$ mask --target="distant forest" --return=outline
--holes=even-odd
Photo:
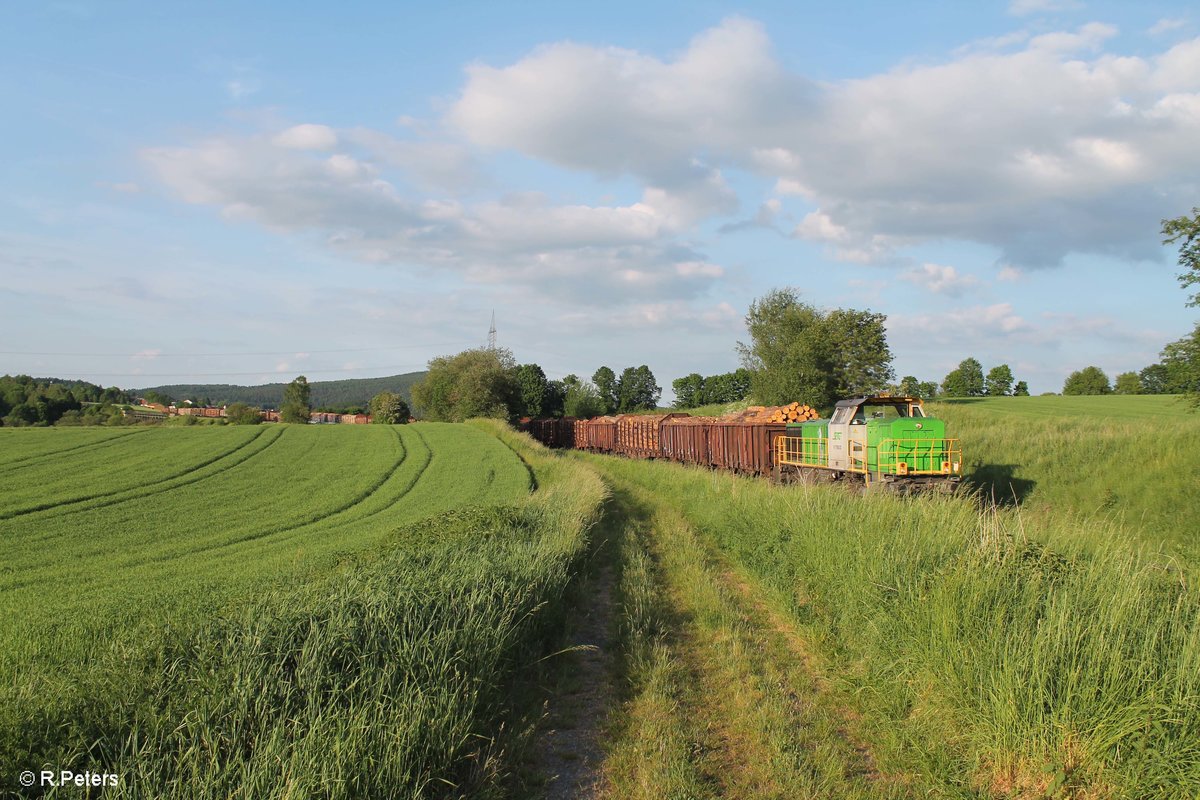
[[[414,372],[386,377],[310,382],[312,408],[367,407],[372,397],[384,390],[399,393],[411,404],[410,387],[424,376],[426,372]],[[192,384],[166,385],[134,390],[134,394],[143,395],[151,391],[166,395],[177,401],[189,399],[220,406],[238,402],[261,408],[279,408],[286,383],[272,383],[258,386],[242,386],[223,384]]]

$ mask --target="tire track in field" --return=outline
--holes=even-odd
[[[434,453],[425,438],[415,428],[411,431],[420,441],[425,451],[425,455],[416,472],[390,502],[382,507],[355,518],[338,520],[330,526],[330,530],[366,521],[391,509],[414,489],[426,472],[432,462]],[[342,509],[326,517],[270,532],[266,535],[274,537],[262,543],[272,545],[288,541],[300,533],[302,529],[325,523],[334,515],[350,509]],[[402,465],[403,458],[396,465],[388,476],[389,480]],[[288,535],[275,537],[275,533]],[[398,434],[403,448],[403,440]]]
[[[229,450],[223,451],[208,459],[166,476],[148,489],[144,486],[120,489],[45,503],[0,514],[0,520],[12,519],[44,511],[56,511],[64,515],[104,507],[161,493],[208,478],[240,464],[274,444],[282,435],[282,431],[264,446],[214,471],[201,476],[194,476],[190,474],[243,451],[266,434],[266,430],[261,430],[242,443]],[[59,514],[46,515],[50,518]],[[72,509],[65,506],[77,506]],[[91,503],[97,500],[102,502]]]
[[[275,435],[261,447],[249,453],[243,452],[237,460],[203,476],[189,477],[181,481],[176,481],[171,487],[157,488],[153,491],[130,497],[114,498],[78,508],[71,509],[61,514],[47,515],[46,520],[57,520],[72,514],[94,510],[148,497],[217,476],[247,462],[267,450],[281,439],[286,429],[281,427],[275,429]],[[19,581],[6,583],[0,580],[0,588],[7,590],[21,589],[38,583],[41,579],[27,574],[25,578]],[[33,544],[50,541],[67,533],[59,529],[23,540],[25,544]],[[266,435],[270,428],[257,434],[248,441],[246,446]],[[0,579],[4,574],[4,570],[0,568]],[[144,561],[166,560],[151,558]],[[132,564],[146,563],[141,561]],[[244,450],[244,446],[237,450]]]
[[[124,563],[123,568],[158,562],[163,562],[182,557],[230,549],[252,541],[267,546],[283,542],[299,534],[302,530],[325,522],[334,516],[349,511],[365,502],[381,488],[403,465],[408,459],[408,452],[398,431],[393,430],[401,446],[401,456],[380,480],[348,502],[337,508],[322,512],[298,522],[286,523],[273,527],[254,531],[233,539],[189,549]],[[424,474],[433,458],[433,452],[423,437],[414,430],[415,434],[425,447],[426,457],[417,472],[392,501],[382,508],[355,519],[339,521],[334,527],[360,522],[388,510],[412,490]]]
[[[149,433],[150,429],[145,429],[116,434],[105,438],[46,453],[37,453],[10,461],[0,463],[0,474],[4,474],[14,468],[31,466],[26,462],[40,462],[50,460],[65,454],[76,453],[81,450],[92,448],[99,448],[119,442],[132,436]]]

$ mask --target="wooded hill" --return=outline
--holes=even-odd
[[[400,394],[410,403],[410,387],[424,376],[426,372],[415,372],[385,377],[311,382],[311,404],[314,408],[325,407],[367,406],[372,397],[383,391],[392,391]],[[185,384],[157,386],[134,390],[140,395],[152,390],[179,400],[194,398],[200,400],[207,398],[213,405],[224,405],[235,402],[247,403],[252,406],[277,408],[281,402],[286,383],[270,383],[256,386],[243,386],[224,384]]]

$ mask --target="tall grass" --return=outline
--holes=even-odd
[[[603,483],[585,466],[548,457],[543,449],[499,426],[481,421],[475,426],[504,440],[534,471],[541,489],[524,501],[498,506],[459,509],[394,530],[373,546],[344,557],[339,565],[300,584],[230,603],[216,617],[183,616],[175,626],[149,618],[137,629],[113,632],[113,641],[96,640],[87,664],[63,668],[72,703],[45,715],[38,694],[55,688],[45,677],[37,687],[17,685],[0,711],[0,761],[24,769],[97,769],[122,776],[114,797],[266,797],[391,798],[500,796],[523,732],[514,728],[510,685],[540,657],[565,611],[563,599],[587,549],[588,533],[605,495]]]
[[[1071,516],[1086,529],[1088,520],[1101,516],[1118,523],[1123,536],[1153,548],[1161,547],[1190,560],[1200,558],[1200,429],[1200,414],[1186,414],[1184,405],[1172,399],[1153,397],[1044,398],[996,398],[980,403],[942,403],[931,406],[932,413],[947,420],[948,430],[963,442],[964,457],[968,465],[966,479],[1001,504],[1021,503],[1033,516]],[[1176,408],[1174,417],[1156,416],[1158,410]],[[1107,412],[1124,410],[1125,417]]]
[[[773,591],[778,602],[834,660],[837,680],[857,697],[875,723],[876,752],[884,770],[939,775],[946,786],[1031,797],[1055,789],[1109,797],[1194,797],[1200,790],[1200,594],[1186,573],[1127,547],[1118,529],[1102,519],[1080,524],[1052,516],[1031,520],[1011,511],[981,513],[965,499],[860,497],[825,487],[781,489],[762,483],[674,465],[593,457],[593,464],[681,510],[711,541]]]

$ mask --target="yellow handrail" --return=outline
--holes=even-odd
[[[896,475],[961,475],[963,460],[959,439],[916,438],[912,439],[884,439],[877,445],[865,445],[852,441],[847,444],[860,448],[848,454],[850,465],[844,472],[867,473],[871,462],[870,451],[875,450],[876,470],[881,473]],[[828,437],[798,437],[780,436],[775,439],[775,464],[830,469]]]

